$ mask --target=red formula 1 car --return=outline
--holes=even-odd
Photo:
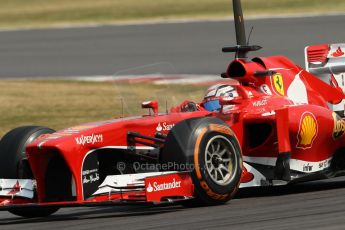
[[[19,127],[6,134],[0,143],[0,209],[25,217],[47,216],[64,207],[142,203],[181,202],[186,205],[210,205],[226,203],[242,187],[282,185],[338,176],[345,172],[345,148],[344,93],[344,76],[340,74],[345,71],[345,44],[308,46],[305,51],[307,70],[303,69],[283,56],[247,58],[248,52],[258,50],[261,46],[247,46],[240,0],[233,0],[235,19],[237,46],[223,48],[223,52],[235,52],[236,56],[222,77],[238,80],[236,85],[221,84],[209,88],[202,103],[186,102],[163,114],[158,113],[158,104],[154,101],[144,102],[141,107],[150,109],[152,115],[128,117],[82,125],[55,132],[46,127]]]

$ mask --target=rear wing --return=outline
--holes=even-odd
[[[345,93],[345,43],[341,44],[326,44],[307,46],[305,49],[305,64],[306,70],[316,76],[323,81],[328,84],[336,88],[340,88]],[[333,104],[329,104],[330,109],[336,112],[344,118],[344,114],[345,100],[342,100],[340,103],[332,105]]]

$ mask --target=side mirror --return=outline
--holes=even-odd
[[[142,102],[142,108],[145,108],[152,109],[155,116],[156,115],[158,114],[158,102],[156,101],[144,101],[146,102]],[[150,116],[151,114],[151,109],[150,111]]]

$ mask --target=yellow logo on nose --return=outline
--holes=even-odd
[[[278,73],[277,73],[273,75],[273,84],[276,91],[278,93],[283,96],[285,95],[284,87],[283,78],[282,74]]]
[[[306,149],[311,148],[314,141],[317,135],[318,131],[318,126],[317,121],[313,114],[309,112],[305,112],[302,116],[300,122],[298,134],[297,139],[298,139],[297,148]]]

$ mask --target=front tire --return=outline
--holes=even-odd
[[[242,172],[242,159],[240,147],[236,136],[226,123],[219,119],[206,117],[207,118],[196,118],[185,120],[175,125],[168,135],[160,157],[161,164],[173,166],[168,168],[169,171],[173,170],[182,171],[189,170],[195,187],[195,199],[185,204],[189,206],[217,205],[225,203],[231,199],[238,189]]]
[[[55,131],[49,128],[38,126],[25,126],[16,128],[7,133],[0,141],[0,178],[9,179],[34,179],[29,165],[26,156],[25,150],[27,145],[43,134],[47,134],[55,132]],[[56,212],[58,208],[47,207],[49,208],[41,207],[43,208],[18,208],[9,210],[10,213],[20,216],[29,218],[38,217],[43,217],[48,216]]]

